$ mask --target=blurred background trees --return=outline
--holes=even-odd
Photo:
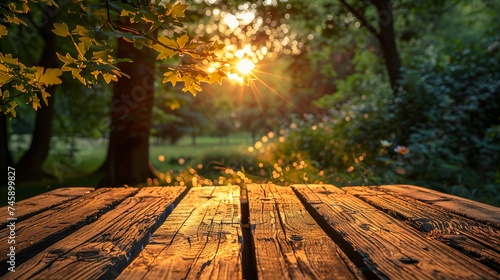
[[[203,150],[205,137],[235,138],[244,134],[244,147],[225,155],[217,150],[221,142],[214,143],[212,155],[193,157],[192,166],[201,166],[195,173],[213,176],[211,182],[224,183],[234,174],[225,170],[244,171],[245,178],[256,181],[333,183],[337,185],[411,183],[498,204],[500,180],[500,100],[500,45],[497,1],[480,0],[420,1],[382,1],[324,0],[311,2],[295,0],[234,1],[230,0],[193,0],[185,12],[188,22],[185,27],[188,34],[201,40],[218,40],[225,44],[222,59],[234,65],[241,58],[249,58],[256,66],[248,80],[238,77],[236,69],[227,69],[228,78],[218,84],[218,78],[202,86],[203,91],[195,97],[182,92],[182,86],[155,84],[155,100],[152,111],[151,142],[163,145],[193,145]],[[103,83],[92,90],[80,86],[78,95],[56,94],[54,134],[58,141],[68,139],[61,154],[68,155],[70,148],[81,149],[78,145],[69,143],[80,137],[108,138],[111,87]],[[33,113],[19,105],[19,116],[7,123],[10,140],[34,129]],[[165,184],[179,184],[183,180],[166,179],[172,177],[171,166],[163,170],[162,154],[149,154],[150,158],[159,170],[158,179]],[[11,149],[15,162],[23,151],[24,147]],[[183,179],[185,164],[174,168]],[[88,110],[74,104],[82,102],[92,104]],[[213,174],[204,169],[217,166]],[[185,184],[192,184],[191,179],[185,179]]]

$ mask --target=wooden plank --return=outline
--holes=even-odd
[[[15,203],[14,205],[16,221],[19,222],[23,220],[57,205],[89,193],[95,188],[79,187],[73,188],[59,188]],[[8,213],[8,206],[0,207],[0,228],[4,228],[8,222],[4,222],[11,216]]]
[[[378,187],[344,187],[342,189],[396,218],[406,221],[416,229],[425,234],[429,237],[437,239],[457,249],[480,262],[497,271],[500,271],[500,233],[496,228],[478,221],[454,214],[440,207],[436,207],[392,191],[386,191]]]
[[[337,246],[320,227],[309,214],[290,187],[281,187],[273,185],[254,185],[247,185],[249,206],[250,222],[255,249],[258,277],[260,279],[363,279],[362,274],[346,256],[341,255]]]
[[[435,240],[428,239],[417,231],[404,223],[395,219],[348,193],[333,186],[317,185],[294,185],[293,187],[299,197],[317,220],[329,226],[330,231],[338,240],[333,240],[349,255],[354,254],[361,255],[367,268],[379,277],[393,279],[496,279],[500,277],[499,273],[459,253],[455,250]],[[343,245],[342,240],[348,244]]]
[[[16,279],[109,279],[116,278],[146,244],[151,235],[166,218],[185,191],[185,187],[147,187],[142,189],[134,196],[126,199],[114,209],[101,216],[97,221],[83,227],[35,256],[20,266],[16,272]]]
[[[222,187],[193,187],[168,218],[152,236],[150,242],[141,253],[120,275],[117,279],[241,279],[241,243],[239,191],[239,186],[226,186]]]
[[[19,265],[27,259],[85,225],[95,220],[104,213],[125,199],[139,191],[135,188],[116,188],[114,189],[99,189],[85,195],[58,205],[20,222],[15,224],[15,253],[16,265]],[[0,274],[7,271],[7,254],[9,250],[8,246],[0,246]],[[5,228],[0,231],[0,240],[1,244],[7,244],[7,239],[9,235],[9,228]]]
[[[395,192],[424,202],[432,205],[441,207],[447,210],[463,216],[487,223],[500,229],[500,208],[460,197],[417,186],[409,185],[385,185],[380,187],[381,189]]]

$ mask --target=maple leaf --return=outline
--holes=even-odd
[[[39,108],[41,108],[41,106],[39,98],[35,95],[33,95],[32,97],[31,95],[30,101],[32,102],[32,106],[35,111]]]
[[[55,23],[53,24],[55,28],[56,29],[52,29],[52,32],[59,36],[64,37],[71,35],[69,31],[69,29],[66,23],[62,22],[64,23]]]
[[[49,68],[45,69],[45,73],[43,67],[36,67],[37,71],[36,75],[40,77],[38,81],[42,84],[46,85],[46,86],[62,84],[62,80],[59,78],[62,74],[62,70],[58,68]]]
[[[171,9],[169,14],[175,19],[179,18],[180,17],[185,17],[185,11],[189,6],[189,5],[178,3],[176,3]]]
[[[51,96],[50,94],[43,89],[41,92],[42,98],[46,106],[47,104],[48,106],[48,100],[47,98]]]
[[[154,49],[159,52],[159,54],[156,59],[159,60],[167,58],[167,57],[170,58],[177,53],[177,51],[170,49],[162,45],[158,44],[155,44],[151,47]]]
[[[118,81],[118,80],[117,76],[112,74],[107,73],[103,73],[100,75],[102,75],[107,84],[108,84],[112,81]]]
[[[178,45],[176,41],[172,39],[165,37],[159,37],[158,40],[161,44],[162,45],[166,47],[177,49]]]
[[[8,34],[8,32],[7,28],[3,25],[0,24],[0,38],[3,36]]]
[[[211,74],[209,84],[213,84],[213,83],[217,82],[222,85],[222,80],[224,76],[219,73],[221,72],[217,71]]]
[[[69,71],[74,68],[67,66],[71,64],[72,64],[76,62],[76,59],[72,57],[68,52],[66,55],[67,56],[63,56],[58,53],[56,53],[58,57],[64,64],[61,69],[63,71]]]
[[[189,38],[187,34],[184,34],[176,40],[177,44],[178,44],[179,48],[183,48],[186,44],[188,42]]]
[[[14,117],[16,117],[16,113],[15,108],[17,105],[18,104],[14,101],[12,101],[8,104],[10,105],[8,110],[8,114],[9,113]]]
[[[196,82],[196,80],[188,76],[183,76],[182,79],[183,82],[184,80],[184,86],[182,90],[184,92],[188,91],[194,96],[196,96],[197,92],[202,90],[201,86]]]
[[[175,72],[169,71],[164,74],[165,78],[164,77],[163,83],[171,82],[173,86],[175,86],[178,80],[178,77],[177,72]]]

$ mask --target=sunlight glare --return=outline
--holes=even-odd
[[[233,29],[237,28],[240,24],[239,19],[238,21],[237,17],[232,14],[226,14],[223,20],[226,25],[231,29]]]
[[[242,59],[237,65],[237,68],[240,73],[244,75],[248,74],[249,73],[255,68],[255,64],[251,61],[250,60],[245,58],[246,59]]]

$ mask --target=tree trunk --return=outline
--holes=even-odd
[[[117,57],[121,58],[126,57],[133,59],[133,63],[121,63],[117,66],[131,78],[122,77],[115,83],[111,107],[111,123],[107,157],[103,166],[104,175],[99,187],[109,186],[134,185],[145,182],[149,178],[155,177],[154,170],[149,160],[149,139],[152,116],[152,112],[154,97],[154,69],[155,57],[151,50],[144,48],[139,50],[132,44],[120,39],[117,48]]]
[[[54,87],[51,87],[46,90],[51,94],[48,105],[41,104],[43,106],[36,111],[36,120],[31,143],[29,148],[20,159],[16,166],[16,179],[25,180],[40,179],[44,174],[42,167],[49,153],[50,145],[50,140],[52,132],[52,122],[54,111]],[[45,7],[54,12],[53,16],[47,18],[49,22],[42,27],[39,31],[45,42],[45,45],[39,65],[45,68],[58,68],[58,59],[55,51],[56,47],[55,42],[56,37],[52,30],[56,12],[49,7]],[[41,95],[38,99],[42,100]]]
[[[394,93],[397,94],[400,85],[399,83],[401,63],[396,44],[396,39],[394,29],[394,19],[392,11],[392,4],[390,0],[380,0],[378,1],[372,1],[377,10],[378,16],[378,21],[380,29],[377,36],[381,45],[391,87]]]

